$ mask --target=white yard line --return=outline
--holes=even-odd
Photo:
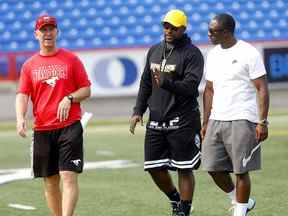
[[[96,153],[96,155],[107,156],[114,156],[115,155],[112,151],[104,150],[97,150]]]
[[[107,160],[109,161],[104,161],[88,162],[84,163],[84,170],[103,169],[114,169],[127,168],[134,167],[138,166],[138,164],[128,160]],[[32,179],[31,170],[30,168],[22,168],[18,169],[4,169],[0,170],[0,185],[3,184],[19,180],[23,180]]]
[[[11,203],[7,205],[10,206],[8,207],[24,210],[35,210],[36,208],[32,206],[25,205],[13,203]]]

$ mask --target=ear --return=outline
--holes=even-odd
[[[35,40],[36,38],[38,41],[38,30],[35,30],[34,33]]]
[[[186,27],[182,26],[180,29],[182,34],[183,33],[186,31]]]

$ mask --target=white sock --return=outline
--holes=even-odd
[[[234,211],[234,215],[232,216],[246,216],[247,209],[248,205],[248,203],[237,203]]]
[[[228,193],[227,194],[227,195],[230,199],[232,204],[236,204],[236,192],[235,187],[233,190]]]

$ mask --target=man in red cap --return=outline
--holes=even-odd
[[[44,15],[37,18],[34,31],[35,38],[39,41],[40,51],[27,60],[24,64],[21,71],[19,86],[16,98],[16,107],[17,131],[20,136],[26,137],[26,114],[28,106],[28,101],[30,97],[33,107],[34,123],[32,163],[34,177],[44,177],[44,182],[45,194],[48,206],[54,216],[72,216],[79,196],[78,181],[78,173],[81,173],[83,169],[83,130],[80,122],[81,114],[80,102],[90,96],[90,82],[88,78],[84,67],[79,58],[69,51],[64,49],[57,49],[56,42],[58,31],[56,18],[48,15]],[[61,192],[60,185],[61,179],[63,185]]]

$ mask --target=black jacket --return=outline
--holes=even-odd
[[[199,115],[197,97],[199,96],[198,89],[203,73],[204,62],[203,57],[199,49],[191,43],[190,38],[185,34],[181,39],[174,42],[174,47],[170,57],[167,58],[166,66],[164,68],[164,72],[161,73],[161,81],[160,88],[153,84],[151,74],[154,67],[159,69],[163,58],[163,53],[166,47],[164,41],[151,47],[148,52],[145,67],[141,79],[136,105],[133,111],[133,115],[143,115],[148,107],[150,112],[149,119],[151,121],[165,122],[179,117],[182,125],[191,124],[195,118],[200,118]]]

